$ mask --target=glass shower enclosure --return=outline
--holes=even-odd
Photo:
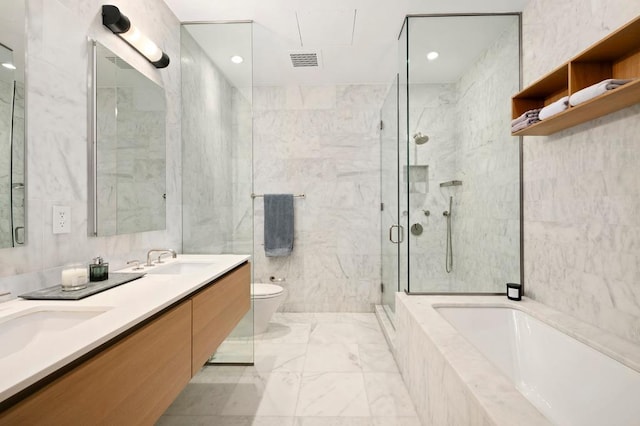
[[[252,89],[252,22],[233,22],[229,23],[209,23],[183,24],[181,32],[182,122],[183,252],[195,254],[253,254],[253,211],[251,194],[253,190]],[[253,363],[253,309],[251,309],[213,355],[209,362],[221,363],[248,364]]]
[[[503,294],[506,282],[522,282],[521,261],[521,139],[510,135],[510,98],[520,87],[520,14],[443,15],[407,16],[398,39],[398,76],[391,86],[397,88],[397,151],[393,153],[381,130],[382,192],[383,203],[397,201],[397,214],[391,228],[383,221],[382,236],[382,277],[385,286],[412,294]],[[388,313],[393,311],[393,297],[383,292],[382,299]],[[381,111],[382,116],[389,116],[389,95]],[[395,200],[389,196],[390,190],[396,183],[398,190]],[[395,182],[386,182],[394,174],[386,170],[394,168],[397,173]],[[394,270],[398,273],[396,282],[389,281]],[[394,252],[397,265],[391,261],[388,252]],[[385,203],[385,211],[394,209]]]

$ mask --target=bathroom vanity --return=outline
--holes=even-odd
[[[250,308],[250,267],[247,256],[229,255],[204,256],[182,255],[164,265],[149,268],[145,277],[80,301],[66,302],[40,302],[17,300],[0,305],[0,331],[10,330],[11,324],[21,322],[23,326],[30,321],[38,326],[31,328],[32,336],[0,355],[0,424],[34,424],[55,422],[60,424],[101,423],[111,424],[152,423],[156,421]]]

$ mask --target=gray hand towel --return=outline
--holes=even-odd
[[[278,257],[290,255],[293,249],[294,225],[293,194],[264,194],[264,241],[265,253],[267,257]]]

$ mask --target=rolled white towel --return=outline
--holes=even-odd
[[[568,108],[568,102],[569,98],[570,97],[566,96],[548,105],[541,110],[539,114],[539,119],[542,120],[546,119],[561,112],[562,112]]]
[[[569,101],[572,106],[575,106],[594,98],[610,90],[612,90],[633,80],[628,79],[607,79],[583,89],[571,95]]]

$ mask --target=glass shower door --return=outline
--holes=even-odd
[[[399,252],[399,246],[397,242],[401,232],[398,228],[398,113],[398,81],[397,75],[390,87],[386,98],[382,106],[380,116],[381,178],[381,277],[382,305],[391,320],[395,311],[395,294],[398,290],[399,268],[398,256]]]

